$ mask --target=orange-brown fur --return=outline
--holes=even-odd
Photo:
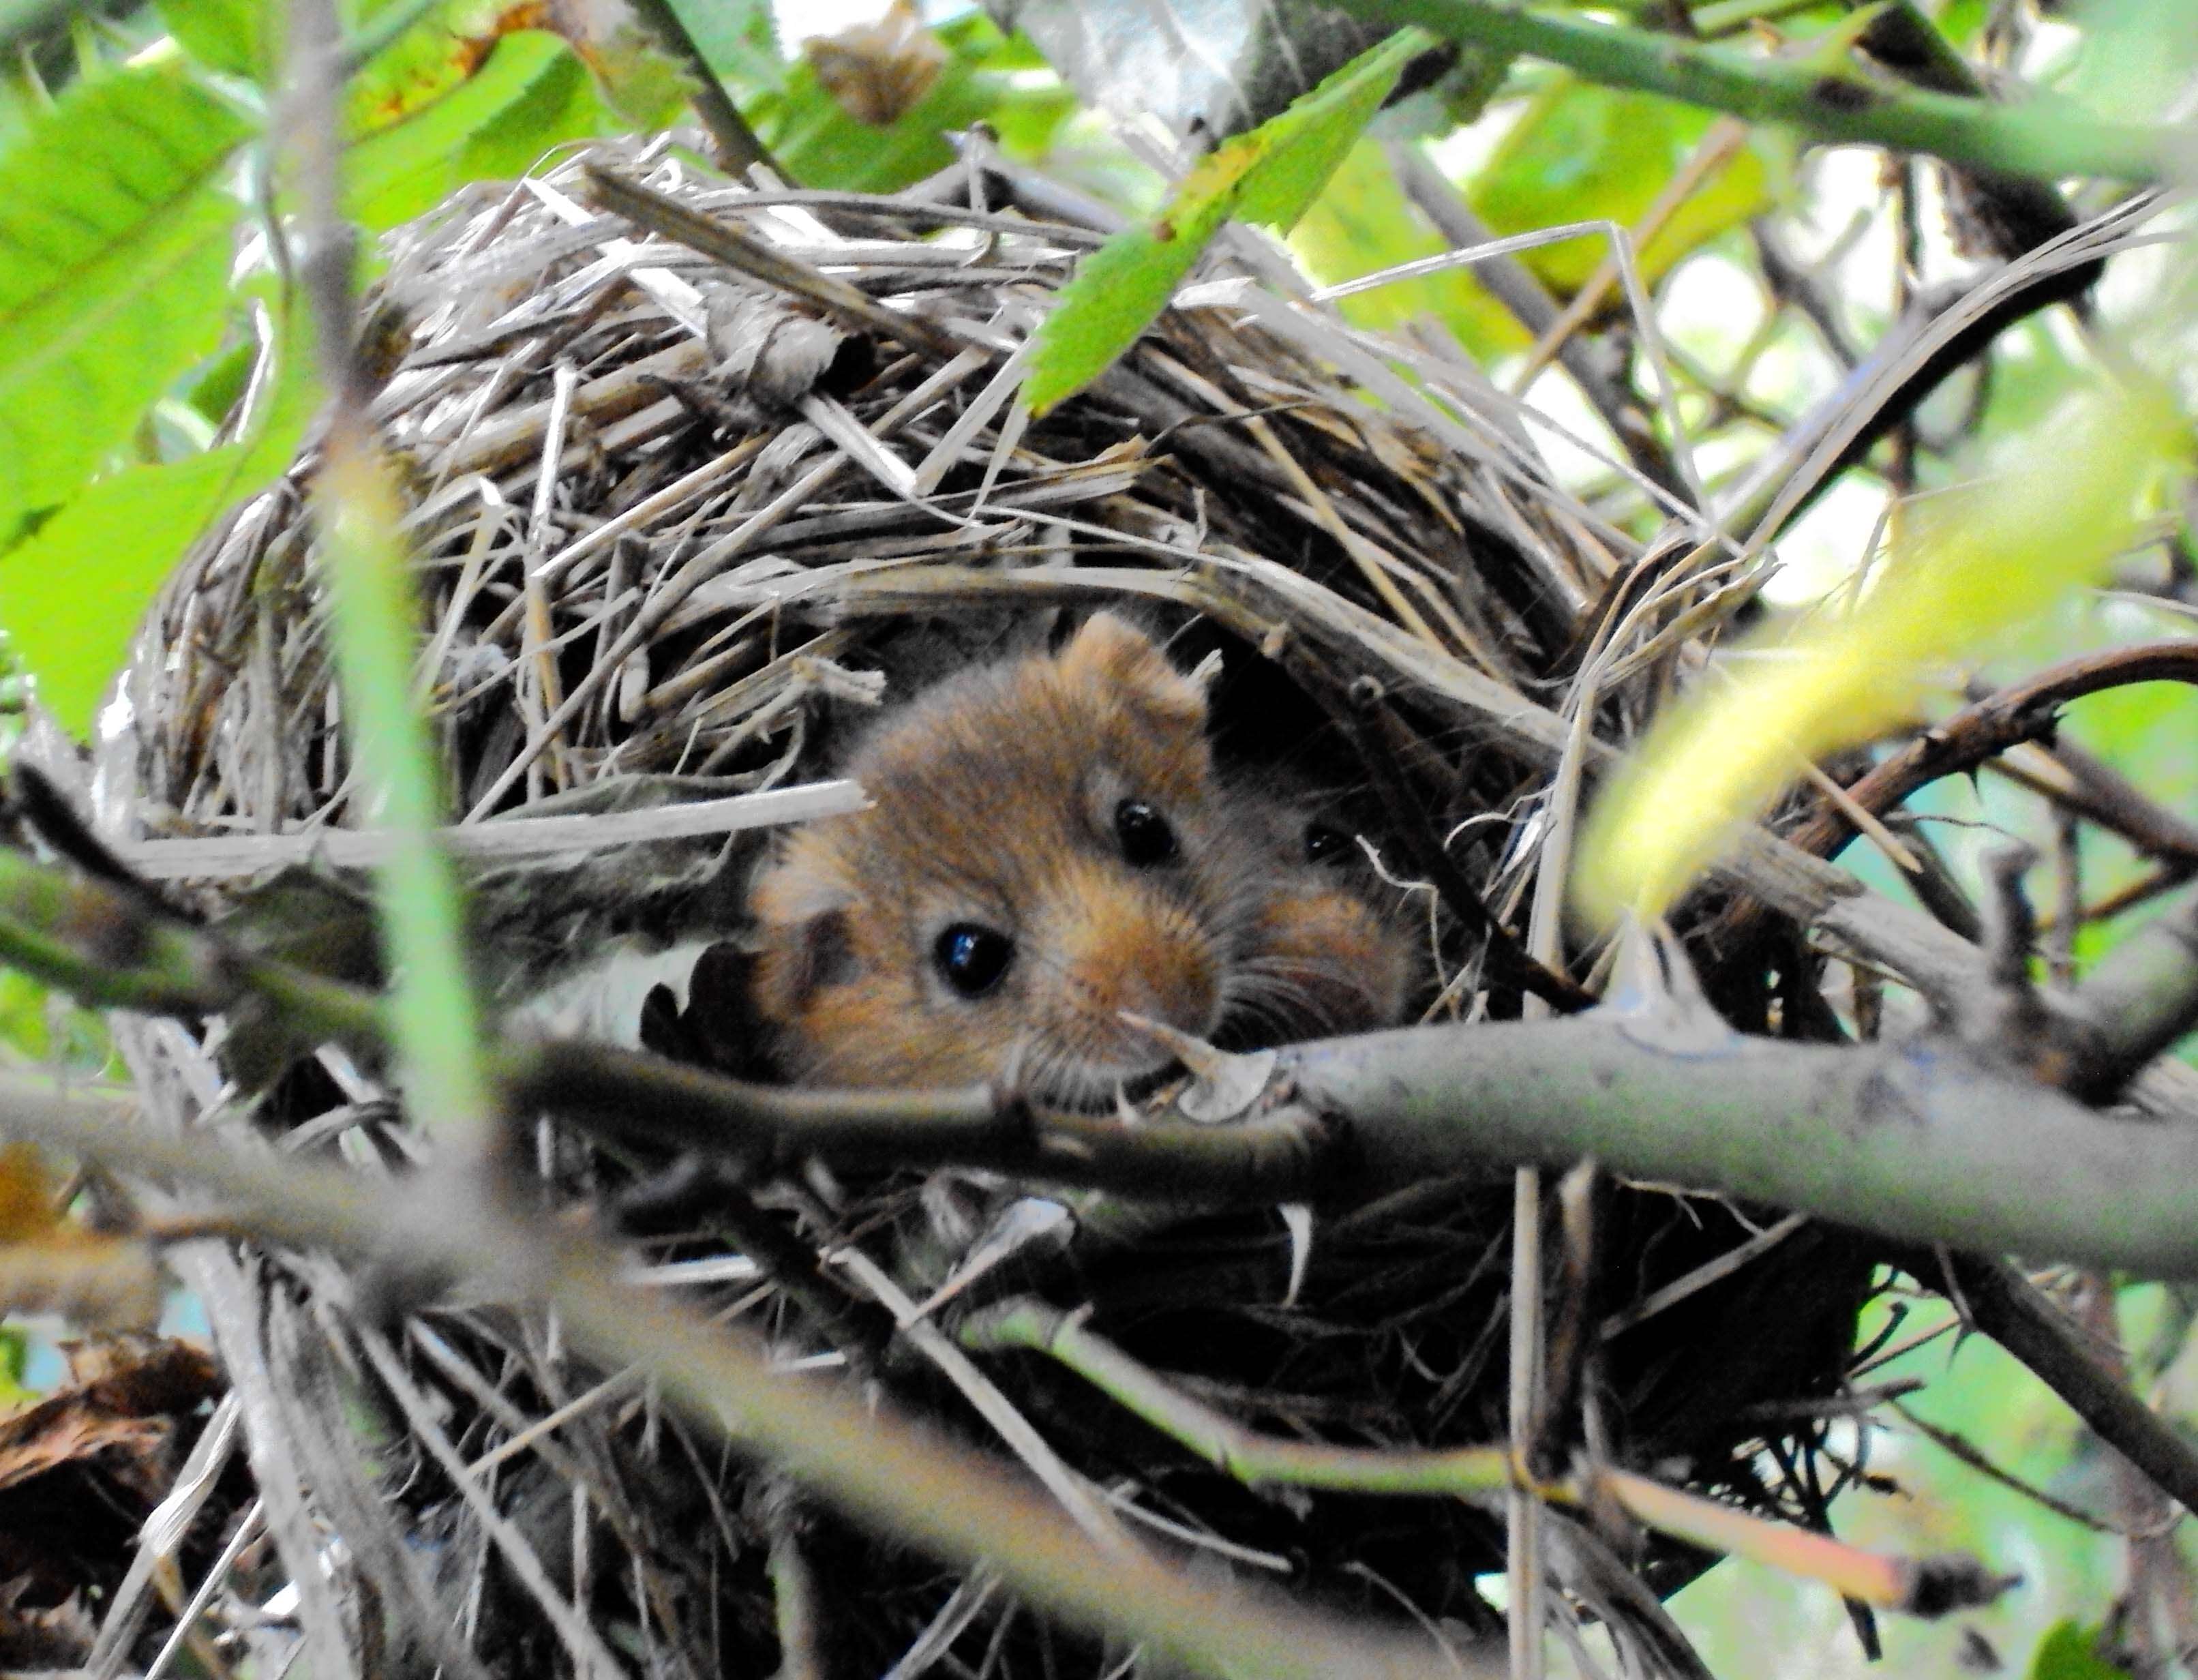
[[[1118,617],[1100,613],[1059,651],[980,666],[933,687],[885,720],[845,767],[874,801],[869,810],[795,830],[756,883],[752,904],[763,933],[757,1000],[793,1077],[814,1084],[943,1086],[1013,1077],[1042,1100],[1090,1106],[1169,1064],[1170,1054],[1120,1017],[1129,1011],[1199,1036],[1267,1043],[1387,1025],[1396,1020],[1410,974],[1407,944],[1330,869],[1305,861],[1305,818],[1283,799],[1218,782],[1205,735],[1206,697],[1145,636]],[[961,995],[937,954],[943,932],[974,925],[1011,938],[1014,956],[984,996]],[[1141,801],[1166,821],[1177,848],[1168,861],[1133,865],[1118,824],[1123,801]]]

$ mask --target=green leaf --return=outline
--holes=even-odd
[[[265,82],[271,63],[266,24],[275,13],[265,0],[157,0],[160,18],[175,40],[199,62],[213,70]]]
[[[1011,155],[1036,156],[1076,108],[1073,95],[1051,79],[1032,87],[1012,72],[1026,56],[980,16],[974,14],[933,32],[950,53],[936,82],[922,99],[889,125],[870,126],[850,114],[820,82],[805,60],[784,69],[782,86],[758,96],[747,113],[758,133],[791,177],[808,186],[854,191],[894,192],[950,165],[957,154],[946,135],[989,123]]]
[[[1955,46],[1966,49],[1982,30],[1991,14],[1990,0],[1951,0],[1935,19],[1938,28]]]
[[[1499,235],[1522,233],[1580,220],[1603,219],[1631,227],[1648,211],[1713,119],[1707,113],[1644,94],[1596,87],[1565,76],[1537,96],[1469,185],[1468,197],[1479,215]],[[1703,242],[1769,207],[1769,175],[1753,142],[1715,175],[1698,187],[1639,254],[1645,280],[1652,281]],[[1560,295],[1576,291],[1609,253],[1608,238],[1598,234],[1532,249],[1520,258]]]
[[[776,36],[772,8],[768,0],[667,0],[672,12],[677,16],[704,61],[731,94],[752,93],[782,84],[788,69]]]
[[[601,105],[572,78],[584,73],[561,39],[542,32],[521,31],[499,40],[475,74],[404,119],[352,145],[346,155],[346,212],[371,229],[387,229],[424,212],[468,180],[520,172],[560,141],[594,132]]]
[[[1096,378],[1122,354],[1160,311],[1224,221],[1233,217],[1288,230],[1299,219],[1354,145],[1407,62],[1423,45],[1416,32],[1403,32],[1346,66],[1269,121],[1224,143],[1192,170],[1149,224],[1125,230],[1084,260],[1039,330],[1025,395],[1034,411],[1041,414]]]
[[[49,1053],[51,1041],[47,991],[19,969],[0,968],[0,1043],[27,1061],[43,1062]]]
[[[66,1067],[78,1073],[96,1073],[108,1065],[113,1048],[102,1019],[96,1013],[54,993],[19,970],[0,968],[0,1051],[11,1052],[22,1061],[50,1068]],[[4,1372],[0,1372],[0,1408],[5,1408]]]
[[[249,131],[245,122],[209,91],[172,67],[118,72],[73,87],[25,139],[0,156],[0,540],[20,528],[26,515],[63,501],[130,433],[145,408],[179,373],[217,344],[224,315],[236,203],[212,184]]]
[[[2029,1671],[2029,1680],[2131,1680],[2129,1671],[2098,1655],[2101,1630],[2064,1620],[2052,1627],[2040,1642]]]
[[[18,1327],[0,1327],[0,1416],[38,1399],[38,1394],[24,1385],[29,1355],[27,1332]]]
[[[631,21],[619,23],[606,38],[590,44],[574,43],[574,51],[592,74],[590,91],[603,111],[595,120],[598,131],[656,131],[683,122],[695,94],[695,74],[688,65],[669,55],[654,35]]]
[[[1447,243],[1405,198],[1380,142],[1362,138],[1288,237],[1291,247],[1309,275],[1322,285],[1336,284],[1446,250]],[[1526,346],[1528,337],[1509,311],[1474,278],[1470,268],[1462,267],[1386,285],[1346,297],[1336,305],[1353,325],[1370,330],[1390,330],[1428,317],[1440,321],[1467,351],[1483,362]]]
[[[265,485],[288,465],[317,395],[300,326],[265,419],[252,438],[168,464],[133,464],[94,484],[0,559],[0,628],[36,682],[38,697],[65,725],[83,734],[160,582],[206,526],[235,503]]]
[[[210,426],[218,427],[246,392],[261,352],[259,345],[244,338],[195,369],[184,398]]]
[[[501,107],[468,137],[456,159],[456,179],[493,179],[520,176],[534,166],[550,148],[566,138],[596,133],[605,110],[584,66],[569,52],[553,54],[513,99]]]
[[[396,125],[450,93],[478,72],[499,34],[494,7],[486,0],[388,0],[363,8],[359,35],[381,43],[350,79],[345,91],[344,131],[355,142]]]

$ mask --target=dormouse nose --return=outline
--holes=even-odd
[[[1076,897],[1081,909],[1063,930],[1063,980],[1071,1006],[1095,1032],[1109,1038],[1124,1030],[1119,1018],[1125,1012],[1139,1014],[1196,1035],[1211,1032],[1219,998],[1218,964],[1211,943],[1188,910],[1133,883],[1086,881]]]

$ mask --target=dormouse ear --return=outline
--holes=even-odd
[[[766,1014],[785,1014],[802,1008],[820,987],[847,982],[859,966],[850,934],[848,916],[856,901],[853,894],[798,857],[783,861],[767,870],[758,881],[752,905],[763,936],[763,950],[757,974],[757,999]]]
[[[854,950],[845,910],[828,910],[801,921],[776,925],[769,929],[769,940],[756,966],[756,997],[765,1016],[792,1014],[805,1007],[819,989],[848,983],[856,977],[861,966]]]
[[[1199,683],[1177,670],[1152,640],[1127,620],[1110,612],[1101,612],[1087,620],[1058,656],[1062,672],[1070,681],[1113,693],[1128,703],[1158,715],[1161,720],[1192,729],[1203,728],[1207,715],[1206,693]]]

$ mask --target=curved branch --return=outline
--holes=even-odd
[[[1526,10],[1505,0],[1341,0],[1344,10],[1394,24],[1417,24],[1445,38],[1507,53],[1524,53],[1563,65],[1591,81],[1653,93],[1757,121],[1790,125],[1816,140],[1859,143],[1933,154],[1951,162],[2043,177],[2085,176],[2149,183],[2165,174],[2173,137],[2166,129],[2096,120],[2073,106],[2014,107],[1911,88],[1895,88],[1812,61],[1769,59],[1655,33]]]
[[[1874,1553],[1741,1511],[1627,1470],[1592,1465],[1556,1479],[1536,1477],[1508,1447],[1348,1447],[1259,1433],[1181,1391],[1072,1315],[1032,1298],[1016,1296],[980,1309],[962,1322],[958,1339],[974,1352],[1021,1348],[1049,1356],[1211,1466],[1251,1487],[1298,1486],[1391,1496],[1435,1494],[1483,1499],[1524,1485],[1543,1498],[1580,1508],[1606,1498],[1634,1520],[1697,1546],[1745,1557],[1837,1588],[1843,1595],[1897,1611],[1931,1617],[1990,1602],[2012,1584],[1966,1555],[1919,1559]]]
[[[2050,735],[2064,706],[2085,695],[2144,682],[2167,681],[2198,685],[2198,640],[2183,637],[2125,646],[2067,660],[1988,695],[1918,735],[1846,789],[1853,804],[1873,814],[1883,814],[1931,782],[1976,767],[2012,747]],[[1827,805],[1786,836],[1791,844],[1817,857],[1829,857],[1855,834],[1856,828],[1843,811]]]

